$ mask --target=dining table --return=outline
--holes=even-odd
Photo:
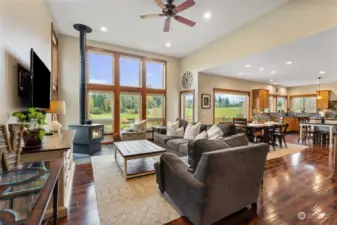
[[[274,122],[269,122],[265,123],[248,123],[247,125],[247,129],[250,129],[263,130],[263,142],[269,144],[270,142],[269,129],[273,127],[273,126],[277,126],[282,125],[282,123]]]
[[[333,123],[329,123],[329,122],[324,123],[317,121],[311,121],[309,122],[300,123],[299,125],[300,127],[300,136],[299,143],[302,144],[303,142],[303,127],[308,126],[310,126],[312,131],[316,127],[330,128],[329,129],[329,147],[332,148],[333,148],[333,133],[334,129],[337,125],[337,124]]]

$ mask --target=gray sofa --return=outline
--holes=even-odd
[[[168,136],[165,134],[155,134],[154,137],[154,143],[164,148],[169,152],[176,154],[178,156],[183,157],[181,156],[186,156],[188,152],[188,144],[189,140],[184,139],[180,137]],[[235,125],[231,124],[218,124],[218,125],[224,134],[223,137],[227,137],[236,134],[237,132]],[[214,124],[202,124],[200,128],[200,133],[204,131],[209,129]],[[180,127],[184,126],[186,130],[186,128],[188,124],[188,122],[184,120],[178,119],[180,123]]]
[[[249,205],[256,205],[259,193],[259,189],[263,176],[267,154],[270,147],[266,144],[249,144],[239,147],[231,147],[231,145],[240,145],[236,138],[235,141],[221,141],[199,140],[190,142],[188,146],[189,156],[181,158],[174,154],[170,153],[164,153],[161,157],[160,162],[155,164],[157,178],[157,182],[161,191],[167,193],[182,212],[194,225],[209,225],[227,216],[240,210]]]

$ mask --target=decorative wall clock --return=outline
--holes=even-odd
[[[182,87],[185,89],[190,89],[193,83],[193,75],[190,71],[186,71],[183,75],[181,81]]]

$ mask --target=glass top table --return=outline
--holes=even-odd
[[[41,223],[51,195],[53,191],[58,185],[58,177],[63,163],[58,160],[56,161],[48,161],[36,163],[28,163],[19,169],[0,174],[0,224],[39,224]],[[56,211],[57,213],[57,206]]]

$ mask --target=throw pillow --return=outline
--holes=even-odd
[[[173,127],[167,127],[167,134],[165,135],[169,136],[178,137],[183,137],[184,135],[184,127],[183,127],[176,129],[175,129],[174,125]]]
[[[201,123],[197,123],[196,125],[188,124],[188,125],[185,131],[184,138],[184,139],[191,140],[195,139],[198,134],[199,134],[200,130]]]
[[[138,132],[146,131],[147,124],[147,120],[142,120],[142,121],[134,125],[134,129],[137,133]]]
[[[206,139],[207,139],[207,133],[208,132],[204,131],[202,132],[196,136],[195,140]]]
[[[207,130],[208,139],[210,139],[215,136],[219,136],[221,137],[223,136],[223,132],[222,131],[217,125],[213,125],[209,130]]]
[[[189,141],[188,146],[188,155],[189,171],[193,173],[196,169],[201,158],[203,153],[228,148],[230,147],[226,142],[218,140],[192,140],[194,141]]]
[[[179,122],[180,121],[176,121],[174,122],[168,121],[167,126],[168,127],[170,127],[174,129],[175,130],[179,128],[180,127],[179,124],[180,126]]]
[[[224,138],[223,137],[223,141],[227,143],[230,147],[236,147],[245,146],[249,144],[249,141],[246,135],[244,134],[236,134],[238,135],[234,135]]]
[[[208,138],[208,140],[220,140],[223,138],[219,135],[215,135],[215,136]]]

